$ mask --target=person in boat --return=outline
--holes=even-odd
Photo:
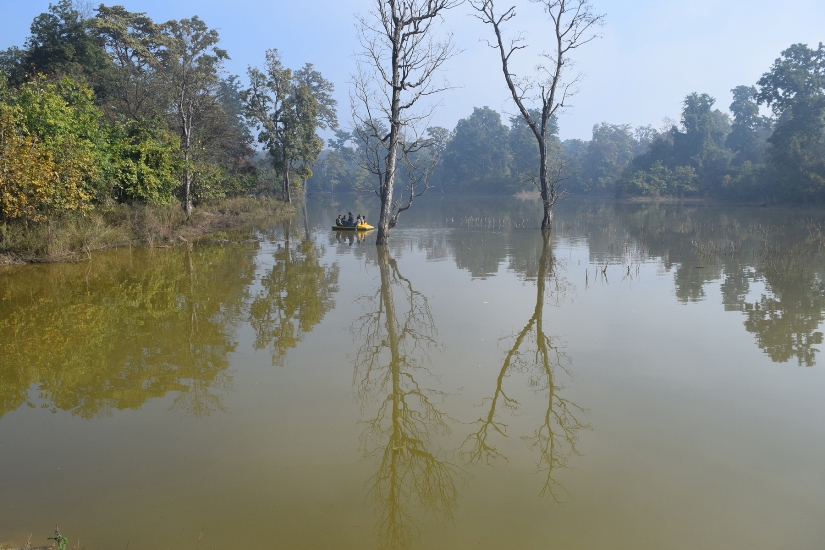
[[[363,218],[361,214],[359,214],[356,219],[357,223],[357,225],[361,225],[363,222]]]
[[[350,226],[354,226],[355,224],[353,215],[350,211],[348,214],[348,225]]]
[[[342,215],[338,215],[335,222],[336,226],[342,226],[343,224],[342,217],[343,217]]]

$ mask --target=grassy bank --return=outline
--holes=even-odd
[[[34,262],[67,261],[87,257],[95,250],[144,243],[154,246],[187,241],[218,231],[234,228],[272,215],[288,215],[295,211],[291,205],[271,199],[233,198],[202,204],[188,217],[179,205],[165,206],[134,206],[117,204],[105,205],[84,214],[73,213],[38,224],[12,222],[0,223],[0,265],[7,265]]]

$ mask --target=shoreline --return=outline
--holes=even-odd
[[[779,208],[815,207],[821,206],[816,204],[802,204],[777,202],[773,203],[764,200],[754,201],[729,200],[713,197],[685,197],[663,196],[622,196],[618,197],[610,195],[582,195],[566,194],[565,199],[606,201],[617,204],[678,204],[696,206],[768,207]],[[522,191],[509,196],[524,201],[537,201],[541,200],[540,192],[536,191]]]
[[[203,203],[188,217],[178,204],[168,206],[126,205],[114,205],[93,210],[84,214],[74,213],[46,223],[26,226],[22,223],[0,224],[0,269],[28,264],[82,261],[90,258],[92,252],[132,245],[167,246],[182,243],[221,231],[239,228],[267,217],[295,214],[294,205],[272,199],[233,198]]]

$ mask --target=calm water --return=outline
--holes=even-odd
[[[537,203],[479,199],[464,202],[431,197],[403,216],[388,251],[375,250],[374,236],[334,235],[328,228],[339,211],[377,213],[374,202],[311,203],[308,216],[183,247],[108,251],[79,264],[29,266],[0,271],[0,543],[45,543],[56,522],[64,535],[90,549],[227,548],[568,548],[822,548],[825,533],[825,359],[822,355],[825,300],[825,213],[814,210],[662,206],[567,202],[559,208],[553,241],[545,242],[535,227]]]

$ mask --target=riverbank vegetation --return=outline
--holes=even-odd
[[[87,212],[66,212],[52,216],[44,223],[0,223],[0,266],[37,261],[44,262],[87,258],[93,251],[142,243],[152,246],[168,246],[173,243],[185,243],[211,233],[229,229],[276,216],[285,216],[294,212],[294,208],[284,202],[269,198],[236,198],[204,201],[189,215],[178,205],[154,205],[150,204],[130,205],[111,203],[100,205]]]
[[[147,14],[129,12],[122,7],[101,5],[92,11],[70,0],[61,0],[33,20],[31,34],[22,48],[12,47],[0,53],[0,254],[16,259],[51,259],[123,242],[167,240],[229,224],[236,209],[239,223],[254,214],[287,210],[271,201],[290,198],[289,187],[299,191],[322,145],[315,129],[335,124],[334,103],[328,96],[333,87],[308,65],[294,74],[282,67],[277,112],[267,113],[265,96],[256,103],[235,77],[222,70],[228,54],[218,46],[220,36],[197,17],[156,24]],[[253,127],[263,130],[257,137],[269,150],[264,154],[254,148]],[[277,50],[268,52],[268,61],[278,63]],[[267,199],[257,205],[249,198]],[[274,117],[274,127],[266,125]]]

